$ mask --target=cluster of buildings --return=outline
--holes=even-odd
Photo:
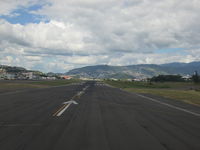
[[[15,73],[7,72],[3,69],[0,69],[0,79],[3,80],[55,80],[56,78],[57,77],[42,76],[44,75],[37,74],[34,72],[19,72]]]
[[[147,78],[134,78],[130,79],[132,78],[125,79],[111,78],[109,79],[115,81],[120,81],[121,80],[133,82],[134,81],[147,81]]]
[[[146,77],[140,77],[142,78],[139,77],[135,78],[123,79],[111,78],[108,80],[119,81],[121,80],[133,82],[135,81],[138,82],[136,81],[141,82],[139,81],[145,82],[150,81],[148,80],[152,78],[146,78],[148,77],[144,78]],[[191,81],[192,76],[190,75],[185,75],[181,76],[184,81]]]
[[[0,80],[52,80],[61,79],[65,79],[67,80],[72,78],[69,76],[62,75],[58,76],[59,75],[51,74],[52,73],[48,74],[49,73],[45,74],[36,72],[29,71],[23,72],[7,72],[5,69],[1,68],[0,69]]]

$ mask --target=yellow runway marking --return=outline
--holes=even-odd
[[[70,104],[65,104],[57,110],[53,115],[54,116],[55,116],[61,111],[68,105]]]
[[[73,100],[79,98],[80,98],[82,94],[86,93],[84,92],[88,87],[89,86],[85,87],[82,91],[80,91],[75,95],[70,99],[72,100],[63,103],[63,105],[51,116],[57,116],[57,117],[62,115],[62,112],[63,114],[65,110],[72,104],[79,104],[75,101]]]

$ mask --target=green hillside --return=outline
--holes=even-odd
[[[68,75],[77,75],[81,77],[92,78],[116,78],[120,79],[131,78],[145,78],[155,76],[162,74],[162,75],[173,74],[188,75],[192,75],[196,69],[199,73],[200,71],[200,62],[192,62],[190,63],[174,63],[158,65],[152,64],[144,64],[125,66],[112,66],[104,65],[90,66],[74,69],[66,73]]]

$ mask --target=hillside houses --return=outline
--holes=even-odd
[[[31,79],[31,80],[36,78],[37,77],[33,75],[33,72],[29,72],[23,73],[24,72],[20,73],[16,73],[3,71],[0,71],[0,79],[3,80],[16,80],[14,79],[24,80]]]
[[[19,70],[11,68],[8,69],[4,66],[0,66],[0,80],[54,80],[58,78],[54,75],[46,74],[40,72],[34,71],[30,71],[23,69]]]
[[[39,74],[35,74],[34,72],[30,72],[14,73],[4,72],[0,72],[0,80],[53,80],[58,79],[54,76],[43,76]]]
[[[8,73],[5,69],[1,68],[0,69],[0,78],[1,80],[6,79],[15,79],[16,75],[11,73]]]

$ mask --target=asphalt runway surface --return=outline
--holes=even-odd
[[[0,150],[200,150],[200,111],[199,107],[193,106],[188,104],[178,103],[160,98],[154,98],[147,96],[143,96],[123,91],[119,89],[110,87],[101,83],[91,81],[81,84],[77,84],[66,86],[32,90],[13,93],[0,94]]]

